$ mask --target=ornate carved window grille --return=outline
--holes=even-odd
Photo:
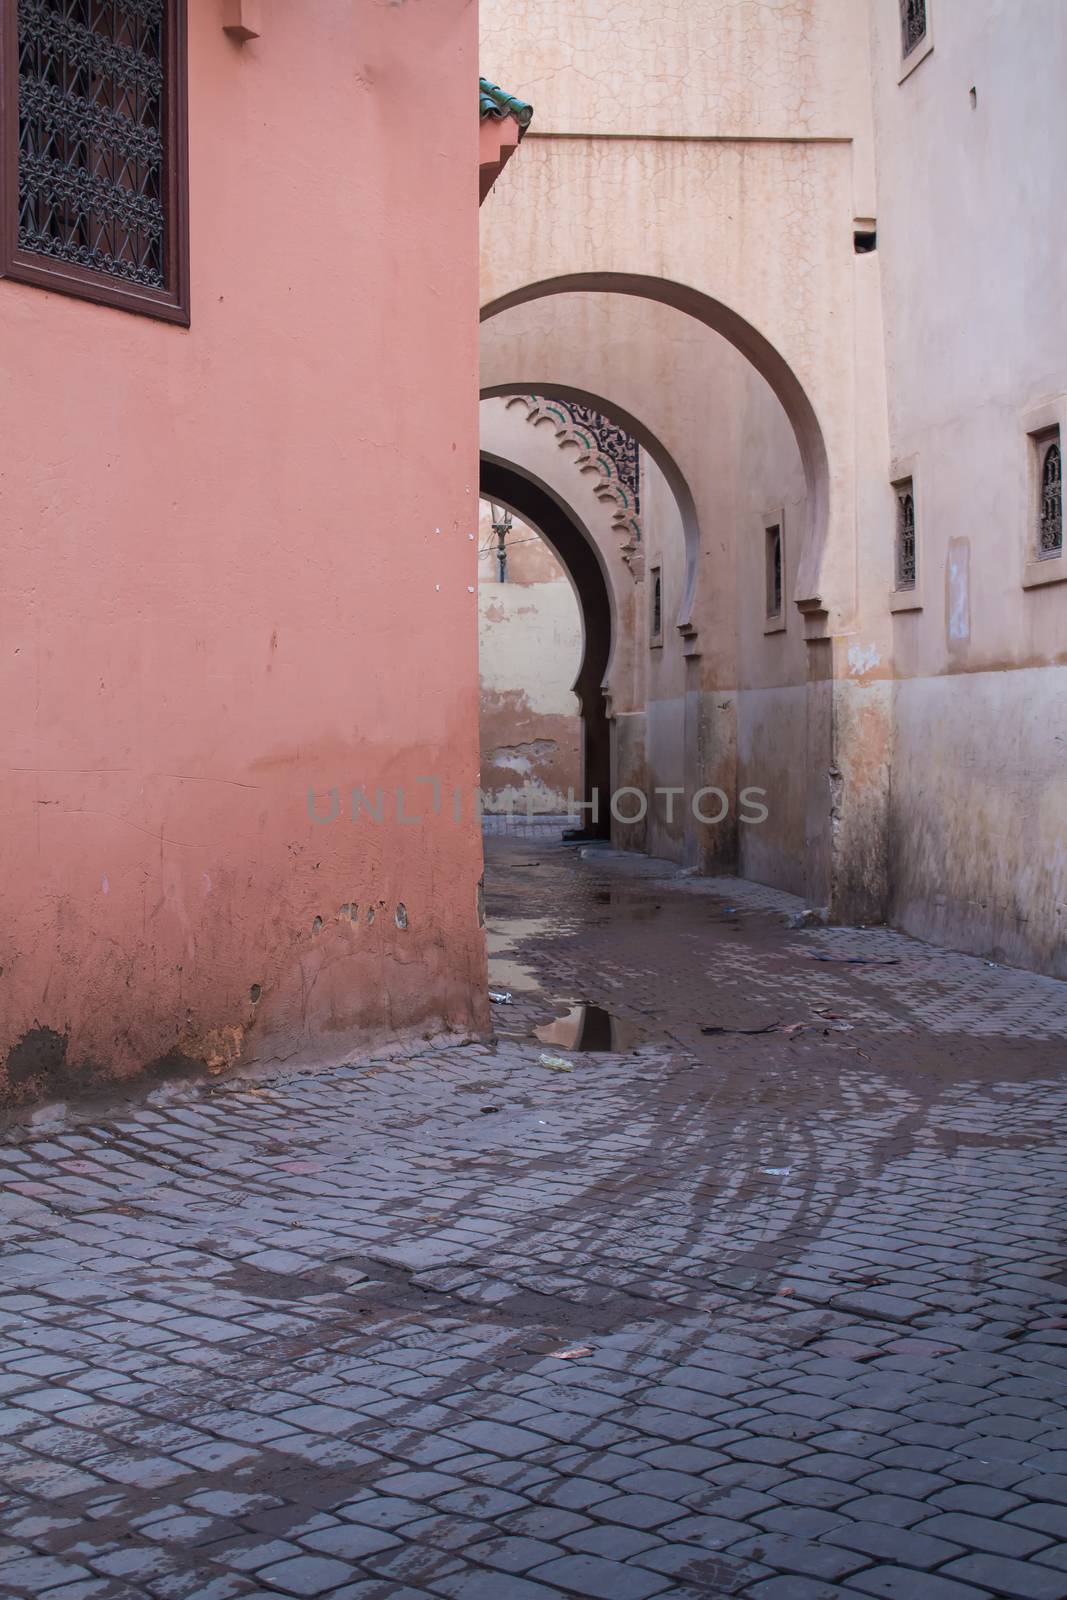
[[[1055,437],[1047,441],[1041,448],[1038,510],[1037,553],[1039,559],[1046,559],[1062,555],[1064,547],[1062,494],[1062,454],[1058,429]]]
[[[915,590],[917,579],[917,557],[914,491],[912,481],[908,480],[897,486],[896,573],[896,590]]]
[[[781,617],[783,604],[783,569],[782,532],[780,523],[766,527],[766,616],[768,620],[773,620]]]
[[[182,322],[188,322],[185,184],[185,0],[0,0],[0,53],[4,114],[0,132],[1,272],[27,282]]]
[[[905,58],[925,39],[927,32],[926,0],[900,0],[902,39],[902,53]]]

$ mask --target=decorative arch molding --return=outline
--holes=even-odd
[[[766,336],[731,307],[700,290],[680,282],[649,275],[604,271],[566,274],[527,283],[484,305],[480,319],[485,322],[505,311],[548,296],[580,292],[625,294],[672,306],[697,319],[733,344],[765,379],[784,408],[796,438],[806,481],[807,518],[794,592],[794,602],[803,613],[824,625],[829,611],[848,612],[854,598],[851,584],[831,598],[824,559],[827,551],[831,517],[831,472],[823,430],[808,394],[788,362]],[[686,594],[678,624],[684,632],[691,613],[697,575],[695,558],[687,574]],[[524,385],[525,392],[546,393],[543,385]]]
[[[535,427],[544,424],[554,428],[560,449],[573,454],[574,465],[583,473],[596,477],[594,492],[601,502],[611,507],[613,530],[620,536],[622,554],[636,579],[643,575],[643,563],[638,560],[642,540],[640,520],[640,461],[638,440],[599,411],[578,401],[532,394],[507,397],[508,409],[525,409],[526,421]]]
[[[656,434],[636,417],[607,398],[594,392],[556,383],[542,377],[534,381],[520,381],[486,386],[481,389],[480,399],[501,398],[527,399],[534,395],[543,403],[551,400],[580,405],[608,418],[612,424],[624,431],[655,461],[674,497],[682,526],[685,549],[685,580],[676,625],[686,642],[686,654],[698,654],[697,631],[692,619],[701,545],[701,531],[695,501],[687,480],[674,458]],[[639,556],[630,568],[636,580],[642,575]]]

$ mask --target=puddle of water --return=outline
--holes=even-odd
[[[532,939],[549,935],[557,935],[564,930],[564,924],[557,919],[524,917],[510,919],[493,917],[485,927],[490,987],[507,990],[534,991],[540,987],[540,981],[533,969],[513,954],[519,946]]]
[[[642,921],[656,917],[663,909],[662,903],[639,898],[631,892],[609,888],[594,889],[592,897],[595,904],[608,906],[622,918],[628,921]]]
[[[543,1043],[567,1050],[589,1053],[626,1052],[644,1039],[643,1031],[628,1019],[623,1019],[597,1005],[581,1003],[573,1006],[568,1013],[536,1028],[535,1035]]]

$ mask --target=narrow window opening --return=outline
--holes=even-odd
[[[1047,559],[1062,556],[1064,548],[1062,495],[1062,455],[1059,428],[1039,443],[1040,475],[1038,489],[1037,559]]]
[[[660,567],[653,567],[650,573],[651,584],[650,593],[650,604],[651,608],[650,623],[650,644],[658,644],[662,642],[662,619],[663,615],[662,592],[662,576]]]
[[[970,102],[972,109],[976,109],[978,102],[978,95],[976,87],[972,86],[969,91]]]
[[[769,621],[781,618],[783,599],[783,565],[782,532],[780,524],[774,524],[765,529],[766,581],[766,616]]]
[[[902,53],[906,59],[925,39],[927,32],[926,0],[900,0],[902,39]]]
[[[896,546],[896,590],[915,590],[917,578],[916,524],[913,480],[907,479],[896,486],[897,502]]]
[[[856,254],[863,254],[875,252],[877,245],[877,236],[875,230],[857,230],[854,234],[854,246]]]

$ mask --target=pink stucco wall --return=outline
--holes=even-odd
[[[476,543],[477,499],[476,10],[465,0],[383,5],[317,0],[315,6],[270,6],[261,38],[240,47],[223,34],[219,6],[190,5],[191,328],[187,329],[0,281],[0,703],[4,708],[0,902],[0,1093],[18,1097],[143,1070],[162,1060],[335,1059],[370,1037],[484,1023],[484,945],[476,908],[481,846],[471,804],[478,763]],[[350,789],[385,788],[385,821],[348,821]],[[402,784],[421,825],[398,824],[389,790]],[[309,788],[326,816],[338,787],[342,814],[328,825],[309,819]],[[442,812],[433,813],[427,775],[441,779]],[[452,788],[463,790],[462,821],[454,821]]]

